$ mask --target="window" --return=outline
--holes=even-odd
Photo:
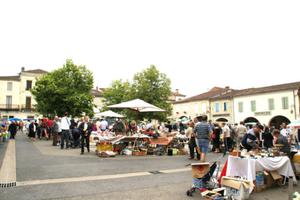
[[[26,90],[28,90],[32,89],[32,81],[31,80],[27,80],[26,83]]]
[[[11,82],[7,82],[7,91],[12,91],[13,87],[13,83]]]
[[[227,104],[228,103],[224,102],[224,111],[227,111]]]
[[[254,112],[256,111],[256,101],[254,100],[252,101],[251,102],[251,111]]]
[[[243,102],[238,102],[238,110],[241,114],[243,111]]]
[[[202,103],[202,113],[206,113],[207,109],[206,104],[204,103]]]
[[[25,106],[26,109],[31,109],[31,97],[26,97],[26,101]]]
[[[6,96],[6,108],[12,108],[12,96]]]
[[[215,103],[215,112],[219,112],[219,103]]]
[[[274,110],[275,108],[274,104],[274,100],[275,99],[271,98],[269,99],[268,100],[268,104],[269,110]]]
[[[288,109],[289,108],[288,103],[288,97],[282,97],[282,109]]]

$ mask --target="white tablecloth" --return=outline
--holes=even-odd
[[[277,170],[279,174],[288,177],[292,176],[295,183],[296,182],[297,182],[295,175],[292,168],[290,160],[287,156],[279,157],[268,157],[255,159],[253,158],[242,158],[233,156],[229,156],[228,158],[228,162],[227,167],[226,176],[239,176],[245,178],[250,181],[254,181],[256,177],[256,172],[265,170],[269,171],[273,171]]]

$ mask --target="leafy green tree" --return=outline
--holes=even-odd
[[[133,81],[132,87],[133,87],[132,94],[135,98],[139,98],[162,109],[166,110],[166,112],[159,112],[141,113],[142,117],[152,119],[166,120],[166,117],[171,114],[172,109],[171,104],[168,100],[171,95],[171,81],[164,73],[160,73],[158,69],[152,64],[150,67],[139,73],[135,74]]]
[[[105,107],[109,105],[115,104],[134,99],[138,98],[143,100],[158,107],[166,110],[166,112],[146,113],[137,113],[130,111],[126,110],[122,110],[122,113],[126,114],[130,118],[141,118],[153,119],[166,120],[166,118],[171,112],[171,105],[168,100],[171,94],[171,82],[165,74],[159,72],[155,66],[151,65],[150,67],[139,73],[135,74],[132,85],[129,81],[123,82],[120,80],[114,81],[111,86],[111,87],[104,91],[104,101]]]
[[[37,103],[37,110],[42,114],[48,116],[60,115],[61,116],[66,112],[73,116],[80,116],[84,112],[88,115],[93,115],[93,97],[91,91],[93,87],[93,77],[92,72],[88,70],[85,66],[80,65],[78,66],[73,63],[73,61],[68,59],[64,65],[60,68],[51,72],[46,74],[37,81],[35,86],[31,91],[34,96]]]
[[[112,82],[110,87],[104,90],[103,94],[104,102],[103,100],[104,106],[104,110],[107,110],[107,106],[120,103],[124,101],[130,100],[131,98],[130,94],[132,89],[131,84],[127,81],[123,82],[122,80],[116,80]]]

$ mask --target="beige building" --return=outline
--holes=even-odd
[[[173,103],[173,102],[182,100],[187,96],[182,94],[179,92],[179,89],[176,89],[174,93],[173,91],[171,95],[169,98],[170,102]]]
[[[230,89],[229,87],[226,87],[225,90],[218,94],[214,96],[209,99],[210,103],[210,119],[214,122],[224,122],[233,123],[234,121],[234,109],[233,98],[237,90]]]
[[[213,88],[207,92],[187,98],[179,101],[173,102],[173,113],[172,117],[177,119],[180,118],[184,117],[193,118],[197,116],[202,114],[206,114],[211,120],[211,113],[210,98],[211,98],[227,90],[228,89],[224,88],[215,87]]]
[[[95,106],[97,111],[101,111],[103,107],[104,103],[103,93],[105,89],[106,88],[100,88],[96,87],[96,89],[92,89],[92,93],[94,97],[94,98],[93,102]]]
[[[283,122],[289,123],[294,120],[300,118],[300,113],[299,115],[300,108],[299,104],[300,100],[300,82],[291,83],[255,88],[251,88],[238,91],[234,96],[234,121],[236,122],[243,121],[247,123],[257,123],[257,122],[279,128],[280,124]]]
[[[30,91],[35,85],[37,79],[47,72],[43,70],[39,69],[31,70],[26,70],[23,66],[18,76],[0,76],[0,118],[9,118],[16,117],[24,119],[25,118],[33,118],[38,115],[35,111],[35,107],[34,107],[36,103]]]

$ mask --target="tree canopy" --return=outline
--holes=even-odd
[[[168,100],[171,94],[171,81],[164,73],[160,73],[158,69],[153,65],[141,72],[135,74],[132,83],[128,82],[130,81],[123,82],[119,80],[112,82],[111,87],[104,91],[104,102],[105,106],[111,105],[138,98],[143,100],[158,107],[166,110],[166,112],[146,113],[139,113],[140,118],[154,119],[165,120],[167,116],[171,113],[171,104]],[[124,110],[123,113],[126,112],[126,115],[132,118],[136,117],[136,113],[129,112]]]
[[[37,100],[37,110],[42,114],[48,116],[60,115],[61,116],[66,112],[73,116],[80,116],[84,112],[88,115],[93,115],[93,96],[91,91],[93,87],[93,77],[92,72],[88,70],[85,66],[79,65],[75,65],[72,60],[68,59],[64,65],[60,68],[49,73],[38,79],[35,85],[31,92],[35,97],[36,102]]]

